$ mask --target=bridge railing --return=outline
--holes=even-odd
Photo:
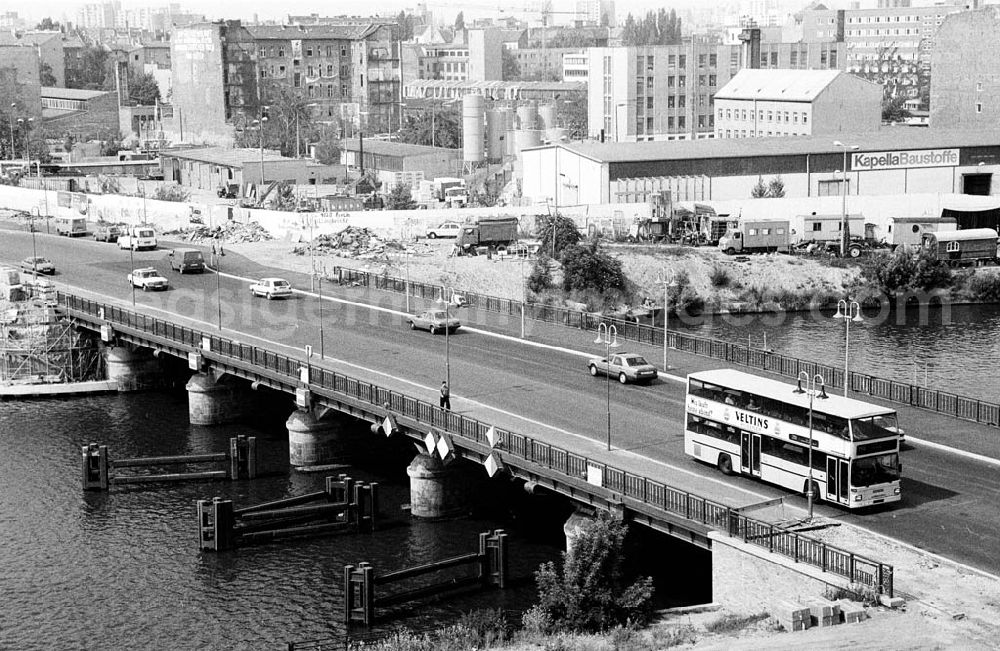
[[[911,384],[851,371],[849,377],[851,391],[869,396],[932,411],[994,427],[1000,427],[1000,404],[985,401]],[[673,331],[668,331],[668,347],[693,354],[712,358],[793,378],[801,371],[822,376],[828,388],[844,388],[844,369],[837,368],[735,343]],[[526,319],[561,324],[594,332],[600,323],[614,325],[620,338],[659,347],[663,346],[664,328],[657,326],[551,305],[528,303],[524,306]],[[417,282],[355,269],[335,267],[333,272],[340,284],[354,284],[381,290],[405,293],[408,284],[411,296],[434,300],[444,295],[445,286]],[[469,306],[495,313],[520,316],[521,302],[467,291],[459,291]]]
[[[722,531],[747,543],[871,587],[884,594],[893,596],[893,570],[892,566],[746,516],[723,504],[572,452],[528,436],[495,427],[505,455],[578,481],[588,482],[598,472],[601,487],[652,508]],[[240,363],[260,368],[287,379],[288,386],[298,386],[305,361],[259,347],[233,341],[218,335],[185,327],[118,307],[60,292],[58,302],[76,315],[88,315],[97,320],[167,339],[196,351],[201,349],[203,338],[209,338],[212,352]],[[311,386],[341,394],[371,405],[376,414],[387,404],[391,411],[426,425],[443,429],[454,435],[488,449],[487,433],[491,426],[479,420],[441,408],[434,404],[312,364],[309,377]]]

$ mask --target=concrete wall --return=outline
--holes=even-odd
[[[882,86],[845,73],[837,76],[832,83],[823,90],[813,102],[811,133],[815,135],[827,135],[869,133],[877,131],[881,128],[881,105],[883,92]]]
[[[832,574],[822,572],[810,566],[795,563],[791,560],[719,533],[714,532],[709,534],[712,544],[712,600],[723,605],[728,610],[745,614],[754,614],[762,612],[777,613],[781,600],[798,602],[809,597],[822,597],[830,587],[848,587],[848,582]]]

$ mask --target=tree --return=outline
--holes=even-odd
[[[785,196],[784,182],[780,175],[773,177],[768,183],[766,196],[770,198],[781,198]]]
[[[386,198],[385,208],[389,210],[411,210],[416,208],[417,203],[413,200],[410,186],[405,184],[397,184],[390,192]]]
[[[51,17],[45,17],[36,27],[37,30],[42,31],[62,31],[62,27],[60,23],[53,21]]]
[[[265,140],[279,148],[283,156],[296,156],[296,139],[315,131],[309,99],[305,96],[303,90],[281,84],[266,88],[264,104],[269,106],[268,119],[265,128]]]
[[[79,67],[67,68],[66,87],[93,90],[98,90],[104,87],[109,56],[109,52],[101,47],[93,45],[85,45],[80,52],[80,63]]]
[[[627,288],[628,282],[622,267],[621,261],[602,251],[597,240],[587,244],[575,244],[564,249],[560,255],[563,274],[563,290],[568,291],[576,291],[594,290],[602,293],[612,290],[622,291]]]
[[[528,290],[536,294],[541,293],[552,286],[552,263],[550,258],[546,254],[542,253],[536,258],[526,282]]]
[[[638,21],[629,13],[626,19],[621,38],[622,44],[626,46],[639,46],[680,44],[682,37],[682,23],[675,10],[671,9],[669,13],[662,8],[656,12],[650,11]]]
[[[579,534],[570,550],[563,554],[561,573],[552,561],[542,564],[535,574],[540,601],[532,608],[536,615],[535,619],[550,622],[553,632],[568,631],[595,632],[630,623],[642,625],[650,621],[652,614],[651,600],[654,592],[651,577],[643,577],[626,586],[623,568],[623,550],[627,529],[625,525],[604,512]]]
[[[901,247],[893,254],[872,256],[867,262],[862,270],[863,277],[890,297],[914,291],[926,291],[949,286],[952,280],[952,272],[945,262],[938,259],[934,252],[923,248],[916,254],[911,254]]]
[[[57,86],[58,82],[54,76],[52,68],[50,64],[46,62],[42,62],[39,67],[40,75],[40,82],[43,87],[52,87]]]
[[[560,105],[560,116],[561,126],[567,129],[567,135],[570,140],[583,140],[587,138],[588,132],[588,109],[586,101],[570,101]]]
[[[910,113],[904,106],[909,97],[902,95],[894,97],[883,98],[882,105],[882,121],[888,123],[902,122],[911,115]]]
[[[537,225],[537,237],[541,242],[541,248],[548,254],[552,253],[554,247],[554,258],[560,258],[563,250],[580,242],[582,236],[574,221],[570,218],[562,215],[551,216],[550,214],[542,223]],[[555,232],[555,241],[553,245],[553,228]]]
[[[751,198],[762,198],[767,197],[768,189],[763,180],[759,175],[757,183],[754,186],[751,191]]]
[[[72,133],[67,132],[64,137],[62,145],[63,151],[67,153],[71,153],[76,142],[76,139]]]
[[[399,26],[399,41],[408,41],[412,39],[414,34],[414,24],[413,15],[401,10],[396,18]]]
[[[131,100],[135,101],[137,105],[145,106],[154,105],[160,100],[161,96],[159,88],[154,76],[147,73],[140,73],[131,76],[129,83],[129,96]]]
[[[456,33],[465,29],[464,13],[461,10],[457,15],[454,24],[454,29]]]
[[[458,109],[447,107],[440,108],[433,106],[427,110],[414,114],[408,114],[399,133],[400,141],[412,144],[431,145],[454,149],[462,148],[462,138],[461,117]]]
[[[520,67],[516,57],[512,51],[505,48],[502,51],[502,80],[509,81],[520,80]]]
[[[315,151],[315,157],[317,161],[325,165],[330,165],[339,164],[342,150],[341,143],[334,129],[324,128],[320,132]]]

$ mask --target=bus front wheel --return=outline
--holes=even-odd
[[[811,493],[812,500],[813,504],[819,502],[821,498],[818,484],[814,481],[809,481],[807,480],[804,485],[803,490],[803,494],[807,496]]]
[[[718,458],[717,465],[718,468],[721,473],[728,476],[733,474],[733,470],[731,458],[728,454],[720,454]]]

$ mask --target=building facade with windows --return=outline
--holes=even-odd
[[[876,132],[881,124],[882,89],[878,85],[835,70],[773,70],[745,69],[736,74],[715,96],[716,138],[753,138],[783,136],[833,135],[844,133]]]
[[[733,62],[733,47],[711,42],[691,40],[679,45],[640,47],[588,48],[588,119],[591,138],[625,142],[668,140],[683,140],[713,137],[715,130],[713,98],[717,90],[726,84],[739,65],[739,55]]]
[[[957,128],[992,128],[1000,122],[1000,61],[986,46],[1000,41],[1000,7],[993,5],[977,10],[948,16],[937,35],[938,46],[933,55],[934,82],[930,94],[930,125],[935,126],[953,126]]]

